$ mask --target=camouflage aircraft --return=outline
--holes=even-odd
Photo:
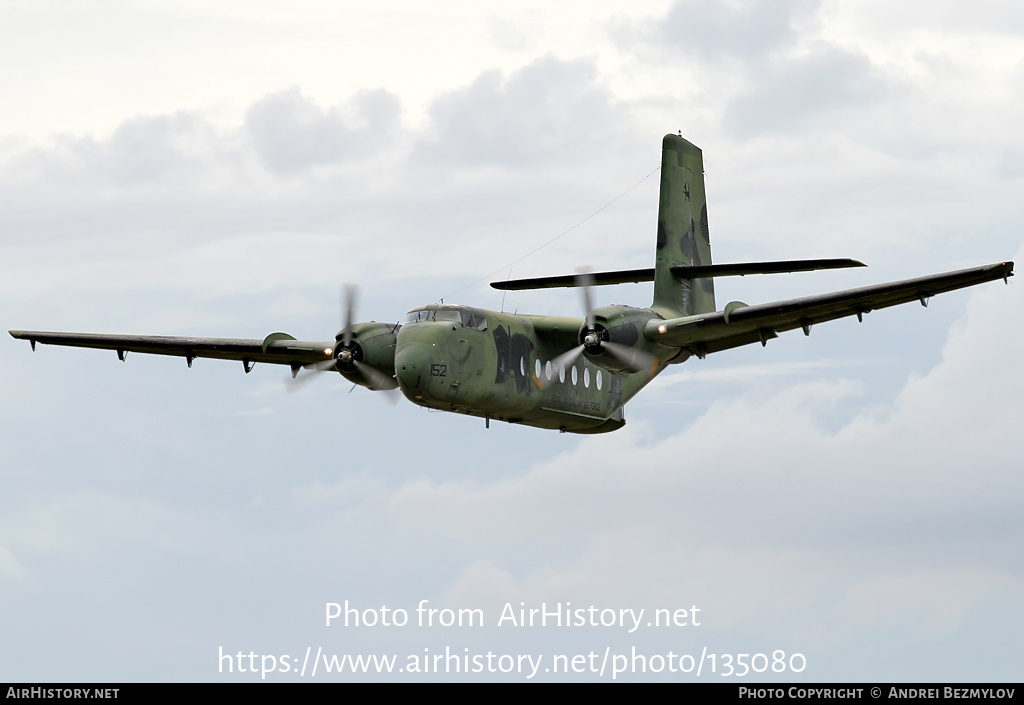
[[[813,325],[848,316],[862,318],[868,311],[914,301],[927,305],[932,295],[1012,276],[1013,261],[867,287],[757,305],[732,302],[717,310],[714,289],[714,277],[865,266],[849,259],[712,264],[701,150],[680,136],[668,135],[663,141],[655,268],[497,282],[490,286],[508,290],[580,287],[583,293],[585,317],[510,314],[451,304],[428,305],[409,311],[405,323],[353,322],[354,293],[348,290],[344,327],[331,341],[301,341],[278,331],[260,339],[234,339],[9,331],[13,337],[35,343],[115,350],[122,361],[128,351],[184,357],[190,368],[195,357],[240,360],[248,373],[257,361],[291,366],[292,378],[329,370],[372,390],[398,389],[416,405],[496,420],[575,433],[604,433],[624,426],[623,406],[668,365],[748,344],[765,344],[781,332],[800,328],[808,336]],[[654,281],[653,303],[648,309],[621,305],[592,307],[589,286]]]

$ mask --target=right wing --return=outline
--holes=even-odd
[[[262,340],[252,339],[121,335],[10,330],[10,334],[15,338],[28,340],[34,351],[36,343],[66,346],[115,350],[122,361],[126,352],[134,352],[185,357],[190,368],[194,358],[199,357],[242,361],[246,372],[250,371],[254,362],[291,365],[294,374],[302,367],[333,359],[335,342],[299,341],[286,333],[272,333]]]
[[[664,320],[652,320],[645,327],[644,334],[647,339],[668,346],[685,348],[699,357],[715,352],[757,342],[764,344],[780,332],[801,328],[809,335],[810,327],[815,324],[854,315],[860,318],[869,311],[914,301],[927,305],[928,298],[934,295],[999,279],[1006,281],[1013,275],[1013,261],[825,294],[750,306],[737,302],[728,305],[721,311]]]

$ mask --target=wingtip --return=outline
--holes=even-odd
[[[1003,277],[1004,283],[1008,284],[1008,279],[1014,275],[1013,269],[1014,263],[1013,261],[1005,261],[999,265],[1003,272]]]

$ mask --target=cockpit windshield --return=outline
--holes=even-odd
[[[433,320],[438,321],[449,321],[462,322],[462,316],[458,310],[438,310],[434,312],[435,314]]]
[[[423,322],[448,321],[455,322],[474,329],[483,331],[487,329],[486,315],[481,311],[463,308],[446,308],[442,309],[426,308],[413,310],[408,313],[406,323],[411,324]]]
[[[429,310],[426,309],[422,310],[416,310],[409,312],[407,319],[407,323],[412,323],[434,321],[449,321],[462,322],[462,316],[458,310]]]

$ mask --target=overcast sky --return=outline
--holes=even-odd
[[[699,681],[1022,680],[1018,636],[1024,629],[1024,479],[1022,473],[1024,302],[1013,279],[832,324],[670,368],[627,406],[624,430],[589,438],[429,412],[326,376],[292,394],[285,391],[286,368],[178,359],[39,346],[9,339],[0,346],[0,634],[0,681],[252,680],[260,674],[229,672],[219,653],[398,655],[398,668],[425,652],[543,657],[536,679],[610,680],[610,673],[546,673],[557,654],[719,655],[715,674],[706,661]],[[1021,258],[1024,211],[1024,6],[1017,2],[680,0],[675,2],[520,2],[505,10],[474,2],[298,2],[39,2],[0,5],[0,320],[6,328],[258,338],[282,330],[302,339],[334,340],[342,282],[360,282],[359,319],[400,321],[409,308],[441,300],[512,311],[580,315],[575,292],[494,292],[486,282],[514,277],[653,266],[661,137],[676,130],[703,149],[715,262],[854,256],[869,269],[718,280],[717,300],[756,303]],[[504,604],[645,611],[642,627],[497,627]],[[325,627],[326,602],[409,611],[407,627]],[[805,670],[723,678],[724,654],[803,654]],[[414,624],[421,599],[435,607],[482,609],[487,626],[423,629]],[[597,302],[649,305],[650,284],[595,289]],[[647,628],[653,610],[696,607],[700,626]],[[696,680],[665,671],[619,675],[621,680]],[[398,672],[384,680],[468,677]],[[468,678],[527,680],[518,670]],[[293,682],[312,678],[275,671],[266,680]]]

